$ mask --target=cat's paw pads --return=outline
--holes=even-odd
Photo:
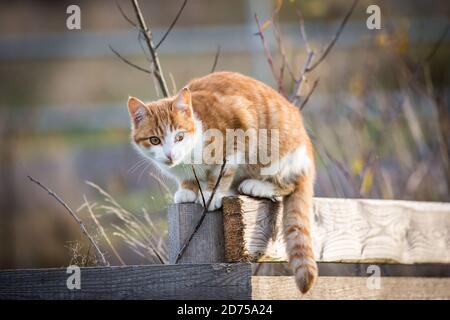
[[[174,196],[174,202],[177,203],[188,203],[195,202],[197,198],[197,194],[191,190],[187,189],[180,189],[178,190],[177,190]]]
[[[208,208],[208,211],[213,211],[218,209],[222,207],[222,200],[225,195],[219,192],[216,192]],[[203,192],[205,203],[208,203],[212,193],[209,191],[203,191]],[[201,204],[203,207],[203,201],[201,195],[199,195],[196,202]]]
[[[274,190],[274,186],[270,182],[262,181],[254,179],[246,179],[239,185],[238,190],[241,194],[257,197],[273,199],[275,198]]]

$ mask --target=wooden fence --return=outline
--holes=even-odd
[[[314,288],[304,296],[299,293],[287,267],[281,228],[281,204],[265,200],[258,200],[243,196],[225,198],[222,211],[209,212],[199,230],[194,237],[179,264],[134,266],[92,267],[80,268],[80,288],[68,289],[67,280],[71,275],[65,268],[0,271],[0,299],[450,299],[450,204],[403,201],[332,199],[315,198],[313,221],[314,248],[319,265],[319,278]],[[202,207],[195,204],[181,204],[169,206],[169,260],[173,263],[180,248],[191,233],[201,215]]]

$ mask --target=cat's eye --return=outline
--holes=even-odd
[[[158,145],[162,142],[161,141],[158,137],[154,136],[153,136],[149,138],[150,143],[154,145]]]
[[[178,142],[182,141],[184,138],[184,132],[182,132],[178,133],[175,137],[175,141]]]

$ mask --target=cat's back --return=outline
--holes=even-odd
[[[223,71],[212,73],[206,76],[192,80],[188,85],[192,95],[192,100],[194,109],[206,122],[209,127],[213,126],[222,129],[226,126],[229,128],[268,128],[288,129],[292,132],[302,128],[303,124],[299,110],[280,94],[269,86],[253,78],[234,72]]]
[[[215,72],[200,78],[192,79],[188,86],[192,93],[211,93],[216,95],[229,96],[238,96],[240,95],[252,100],[256,100],[260,96],[273,96],[274,99],[279,94],[269,86],[255,79],[236,72],[223,71],[219,72]]]

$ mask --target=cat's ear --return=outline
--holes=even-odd
[[[173,107],[174,111],[178,111],[184,112],[187,116],[191,116],[192,114],[192,110],[191,93],[188,87],[183,87],[177,95],[173,103]]]
[[[134,97],[129,97],[128,102],[128,109],[132,123],[136,128],[142,120],[149,115],[149,111],[146,105],[140,100]]]

